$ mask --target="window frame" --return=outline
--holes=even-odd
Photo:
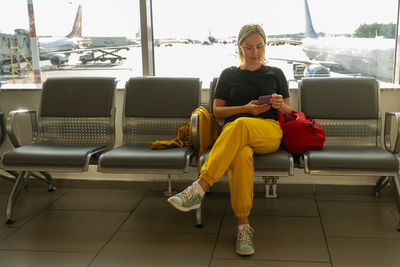
[[[154,49],[153,27],[152,10],[152,0],[139,0],[140,2],[141,31],[142,41],[141,39],[142,49],[142,56],[143,76],[155,76]],[[394,78],[393,83],[396,85],[400,85],[400,26],[399,28],[400,20],[400,0],[398,0],[397,24],[396,27],[395,53],[394,72]]]

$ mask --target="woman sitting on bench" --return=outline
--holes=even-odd
[[[253,235],[254,231],[250,225],[248,217],[252,208],[253,196],[253,182],[254,176],[253,153],[266,154],[274,152],[279,149],[282,136],[282,131],[278,121],[277,110],[288,115],[291,111],[289,100],[288,84],[282,71],[278,68],[267,66],[265,56],[266,35],[261,26],[256,24],[248,24],[241,28],[238,38],[238,50],[241,62],[240,66],[226,68],[221,74],[217,84],[213,102],[213,112],[216,118],[225,118],[225,123],[222,132],[213,147],[206,161],[201,170],[199,179],[182,192],[169,198],[168,201],[176,208],[182,211],[187,211],[199,208],[205,192],[227,172],[228,176],[232,208],[238,220],[238,228],[236,246],[236,253],[240,255],[254,255]],[[259,99],[260,95],[265,97]]]

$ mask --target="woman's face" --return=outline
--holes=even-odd
[[[261,60],[264,54],[265,50],[265,44],[261,35],[256,33],[255,34],[249,35],[239,47],[241,50],[244,60],[243,64],[248,65],[259,65],[261,64]]]

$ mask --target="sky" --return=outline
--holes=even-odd
[[[275,34],[304,32],[304,0],[153,0],[153,10],[154,34],[155,38],[205,38],[210,33],[217,38],[236,36],[241,26],[247,23],[258,23],[262,24],[267,34]],[[134,37],[140,29],[139,0],[115,0],[109,1],[87,0],[33,0],[37,36],[66,36],[71,30],[78,6],[82,4],[83,23],[83,36],[121,36]],[[365,23],[396,23],[398,0],[378,0],[374,1],[358,0],[308,0],[314,27],[317,32],[334,33],[353,33],[358,26]],[[13,33],[16,28],[28,29],[27,0],[0,0],[0,33]]]

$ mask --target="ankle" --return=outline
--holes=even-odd
[[[206,193],[209,187],[209,184],[205,181],[201,179],[198,179],[197,181],[199,185],[200,185],[203,190],[204,193]]]
[[[237,217],[238,222],[236,223],[239,225],[246,224],[250,224],[249,221],[248,217],[247,216],[245,217]]]

